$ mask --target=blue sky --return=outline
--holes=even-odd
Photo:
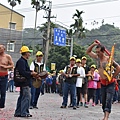
[[[80,11],[84,11],[84,13],[82,16],[84,23],[85,28],[90,29],[94,28],[98,28],[102,24],[102,20],[104,19],[104,23],[113,24],[117,27],[120,27],[120,7],[120,0],[51,0],[52,2],[52,15],[56,16],[56,18],[51,19],[52,21],[67,27],[69,28],[70,24],[71,24],[74,22],[72,18],[72,16],[75,12],[76,8],[77,9]],[[36,9],[32,8],[31,3],[30,5],[31,0],[22,0],[22,1],[21,5],[18,5],[14,7],[14,10],[20,13],[25,16],[24,23],[24,28],[33,28],[35,25],[35,10]],[[46,14],[44,10],[40,10],[38,13],[37,26],[39,26],[43,23],[46,22],[46,19],[42,17],[44,16],[45,18]],[[12,8],[11,7],[7,1],[8,0],[0,0],[0,3],[5,5],[10,8]],[[46,2],[46,6],[48,3],[49,2]]]

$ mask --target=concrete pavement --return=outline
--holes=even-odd
[[[51,94],[45,93],[45,95],[40,96],[38,104],[39,109],[30,109],[30,113],[34,116],[31,118],[26,118],[14,117],[14,111],[15,109],[18,96],[19,93],[18,92],[10,93],[12,92],[7,92],[6,101],[6,107],[2,110],[4,111],[0,111],[0,120],[24,120],[28,119],[33,120],[102,120],[103,116],[103,112],[102,111],[101,106],[98,105],[94,107],[93,108],[91,104],[88,109],[83,107],[77,108],[77,110],[73,110],[72,108],[61,109],[60,107],[62,102],[62,97],[61,97],[57,94],[49,93]],[[120,103],[116,103],[118,104],[113,104],[112,111],[112,112],[110,116],[109,120],[120,120]]]

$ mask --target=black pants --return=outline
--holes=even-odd
[[[108,85],[101,85],[101,89],[102,99],[102,107],[104,113],[106,111],[110,113],[111,111],[112,102],[115,89],[115,83],[112,83]]]
[[[93,101],[94,104],[95,101],[95,96],[96,98],[95,92],[96,94],[96,89],[92,88],[88,88],[88,103],[92,97]]]
[[[76,87],[77,95],[77,105],[79,105],[80,97],[80,89],[81,91],[80,87]]]
[[[54,93],[56,93],[56,81],[53,81],[51,88],[51,92]]]

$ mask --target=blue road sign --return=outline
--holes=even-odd
[[[66,46],[66,31],[65,30],[57,29],[59,28],[54,28],[54,45],[62,46]]]

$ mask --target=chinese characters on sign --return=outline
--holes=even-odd
[[[62,46],[66,46],[66,31],[65,30],[57,29],[59,28],[54,28],[54,45]]]

